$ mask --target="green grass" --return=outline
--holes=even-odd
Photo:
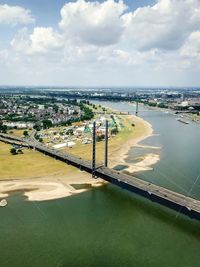
[[[31,150],[25,149],[23,154],[11,155],[10,150],[11,146],[0,142],[0,180],[11,179],[32,178],[54,176],[63,176],[71,172],[76,170],[76,169],[52,158],[45,156],[38,152]]]

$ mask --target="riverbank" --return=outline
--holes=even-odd
[[[7,198],[11,194],[18,192],[22,194],[30,201],[41,201],[57,199],[67,197],[84,192],[94,187],[98,187],[105,183],[105,182],[100,179],[95,180],[91,178],[89,174],[77,171],[72,174],[70,174],[64,177],[42,177],[35,179],[28,179],[16,180],[4,181],[0,182],[0,198]]]
[[[114,168],[118,165],[123,165],[127,166],[126,171],[130,173],[133,173],[141,171],[150,170],[152,169],[152,165],[156,164],[160,159],[160,158],[159,154],[155,153],[149,153],[145,154],[141,160],[139,162],[135,163],[127,163],[126,160],[127,159],[129,150],[134,147],[151,148],[156,150],[160,148],[158,147],[151,147],[143,145],[138,144],[145,139],[153,135],[153,129],[150,123],[139,117],[132,115],[128,115],[129,120],[133,120],[136,127],[134,128],[132,133],[127,140],[124,140],[123,144],[115,149],[116,150],[111,151],[110,163],[110,167]]]

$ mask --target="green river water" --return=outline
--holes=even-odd
[[[99,188],[95,188],[81,194],[57,200],[40,202],[30,202],[26,200],[21,192],[16,193],[8,198],[9,205],[5,208],[0,209],[0,267],[108,267],[196,267],[200,266],[200,223],[176,212],[112,185],[106,185]],[[179,173],[175,184],[161,180],[157,179],[157,183],[165,183],[167,187],[179,191],[175,185],[182,185],[184,190],[190,186],[189,180],[190,176],[187,174],[187,180]],[[176,165],[175,161],[169,161],[168,156],[168,149],[163,148],[166,152],[160,155],[166,160],[163,169],[161,161],[154,167],[164,171],[168,176],[166,164],[172,163]],[[189,157],[194,154],[194,160],[198,165],[197,151],[188,153]],[[147,172],[141,177],[147,180],[154,176]],[[194,175],[191,175],[191,181],[195,179],[199,166],[196,166]],[[195,187],[194,196],[199,197],[199,187]],[[182,156],[181,160],[177,158],[177,166],[184,163],[180,163],[186,159]],[[172,177],[175,173],[169,166],[169,172]],[[162,138],[156,141],[162,142]]]
[[[39,203],[26,201],[19,193],[8,198],[9,204],[6,208],[0,210],[0,241],[1,245],[0,254],[0,267],[6,267],[14,266],[19,267],[34,267],[42,266],[54,267],[105,266],[155,267],[182,266],[180,267],[199,266],[200,260],[200,224],[185,217],[176,213],[119,188],[111,185],[108,185],[101,188],[93,189],[85,193],[59,200],[40,202]]]

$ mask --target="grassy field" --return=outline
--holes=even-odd
[[[25,130],[29,133],[32,132],[28,129],[13,129],[9,131],[8,130],[8,134],[11,134],[18,137],[23,137],[23,134]]]
[[[71,172],[76,171],[76,169],[61,162],[46,156],[38,152],[31,150],[25,149],[24,154],[14,155],[14,156],[10,154],[10,150],[11,146],[0,142],[0,180],[12,179],[29,178],[35,178],[53,176],[63,176]]]

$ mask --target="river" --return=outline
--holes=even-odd
[[[130,148],[126,161],[130,163],[134,161],[138,156],[142,156],[148,153],[155,153],[160,155],[160,161],[153,166],[153,170],[136,173],[136,176],[140,178],[192,197],[200,200],[200,144],[199,140],[200,130],[200,124],[193,122],[186,124],[177,121],[177,117],[172,113],[153,110],[145,106],[139,106],[139,116],[146,120],[152,125],[155,135],[146,139],[139,144],[160,147],[159,150],[143,148]],[[95,102],[120,111],[128,111],[132,114],[135,114],[135,106],[131,104],[120,102],[117,103],[113,102],[99,102],[95,101]]]
[[[200,265],[200,223],[176,212],[112,185],[106,185],[100,188],[92,189],[84,193],[58,200],[39,202],[27,202],[20,191],[8,198],[8,206],[0,210],[0,240],[1,244],[0,255],[0,266],[5,267],[77,267],[81,266],[94,267],[119,267],[124,266],[129,267],[178,267],[195,267]],[[198,145],[199,125],[191,123],[187,125],[177,122],[174,115],[151,111],[138,114],[151,123],[155,133],[159,134],[143,141],[144,144],[160,146],[159,153],[162,159],[154,166],[154,170],[136,174],[139,177],[160,184],[177,191],[187,192],[196,198],[200,198],[199,182],[192,186],[199,174],[200,143]],[[122,103],[101,103],[123,111],[135,108]],[[147,150],[129,149],[129,160],[133,160],[136,156],[147,152]]]

